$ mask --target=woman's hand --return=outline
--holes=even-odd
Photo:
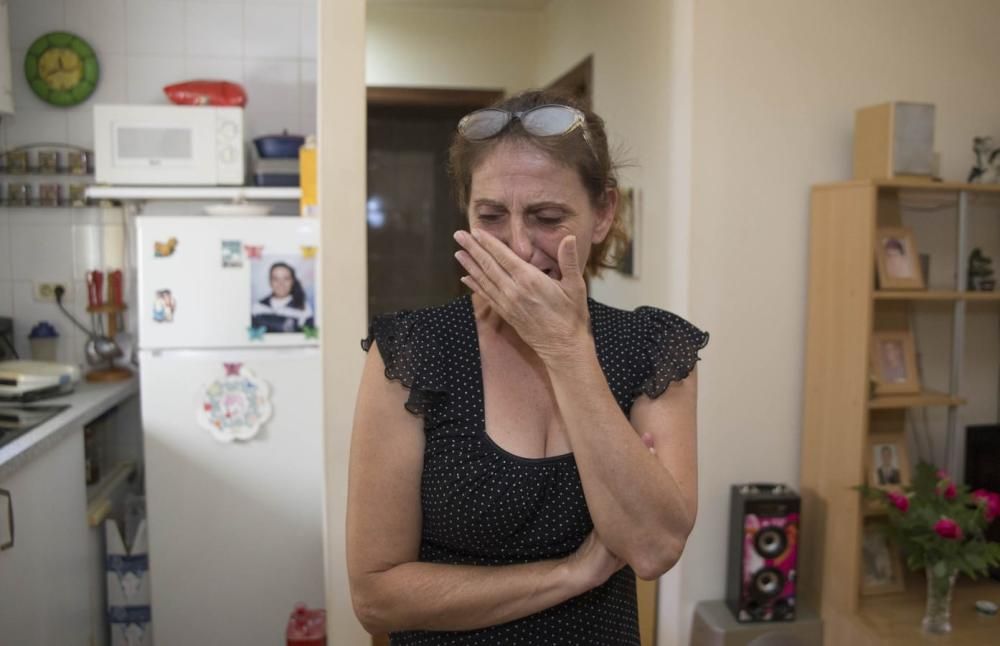
[[[455,239],[464,248],[454,255],[468,273],[461,281],[486,300],[518,334],[543,360],[563,356],[577,348],[580,340],[589,337],[589,320],[586,287],[579,264],[575,236],[567,236],[562,239],[557,254],[561,276],[560,280],[554,280],[534,266],[518,257],[514,252],[488,232],[474,230],[471,234],[464,231],[456,232]]]
[[[595,531],[592,531],[576,551],[566,558],[564,562],[569,568],[570,579],[578,594],[583,593],[606,582],[611,576],[625,565],[625,561],[619,558],[607,549]]]

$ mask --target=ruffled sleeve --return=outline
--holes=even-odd
[[[636,310],[640,323],[640,332],[646,344],[648,360],[645,371],[633,393],[636,398],[643,393],[651,398],[659,397],[673,381],[681,381],[689,375],[699,360],[698,352],[708,344],[709,334],[699,329],[684,319],[672,313],[653,307],[641,307]]]
[[[429,369],[428,362],[427,338],[420,334],[419,316],[417,312],[400,311],[376,316],[370,323],[367,337],[361,340],[362,349],[368,353],[373,343],[377,343],[377,347],[385,366],[385,378],[398,381],[410,391],[405,407],[411,414],[427,417],[431,412],[434,405],[442,401],[446,395],[446,390],[443,386],[430,383],[426,376],[434,371]]]

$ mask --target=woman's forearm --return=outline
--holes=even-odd
[[[408,630],[472,630],[504,623],[536,613],[563,602],[586,591],[598,583],[584,581],[562,559],[506,566],[467,566],[413,562],[397,565],[383,572],[368,574],[354,586],[353,595],[356,612],[366,629],[374,633]]]
[[[630,564],[639,576],[653,579],[674,564],[693,525],[693,514],[674,476],[644,445],[636,432],[615,401],[597,358],[592,339],[580,342],[580,350],[546,360],[546,366],[561,418],[565,426],[580,474],[585,495],[596,529],[609,549]]]

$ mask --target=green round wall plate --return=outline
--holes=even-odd
[[[36,39],[29,49],[24,61],[24,71],[28,84],[39,98],[50,104],[62,107],[74,106],[83,102],[95,91],[99,77],[99,66],[94,49],[83,39],[68,32],[50,32]]]

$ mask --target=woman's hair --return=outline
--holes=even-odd
[[[502,142],[528,142],[554,160],[576,171],[594,207],[601,208],[607,204],[607,188],[618,188],[617,163],[611,158],[603,119],[574,100],[565,96],[540,90],[529,90],[495,103],[491,107],[513,112],[521,112],[541,105],[558,104],[576,108],[585,115],[586,125],[593,148],[592,152],[579,128],[564,136],[536,137],[526,131],[519,120],[514,120],[495,137],[479,141],[469,141],[456,132],[449,151],[449,170],[459,207],[463,213],[467,213],[472,176],[490,153]],[[592,245],[585,272],[589,276],[597,276],[602,268],[612,268],[617,266],[628,244],[628,233],[622,217],[624,201],[620,199],[608,234],[602,242]]]
[[[292,308],[304,310],[306,303],[306,298],[304,290],[297,276],[294,268],[285,262],[279,261],[271,265],[268,276],[270,281],[275,269],[280,268],[284,268],[289,271],[292,279],[291,298],[289,305]]]

